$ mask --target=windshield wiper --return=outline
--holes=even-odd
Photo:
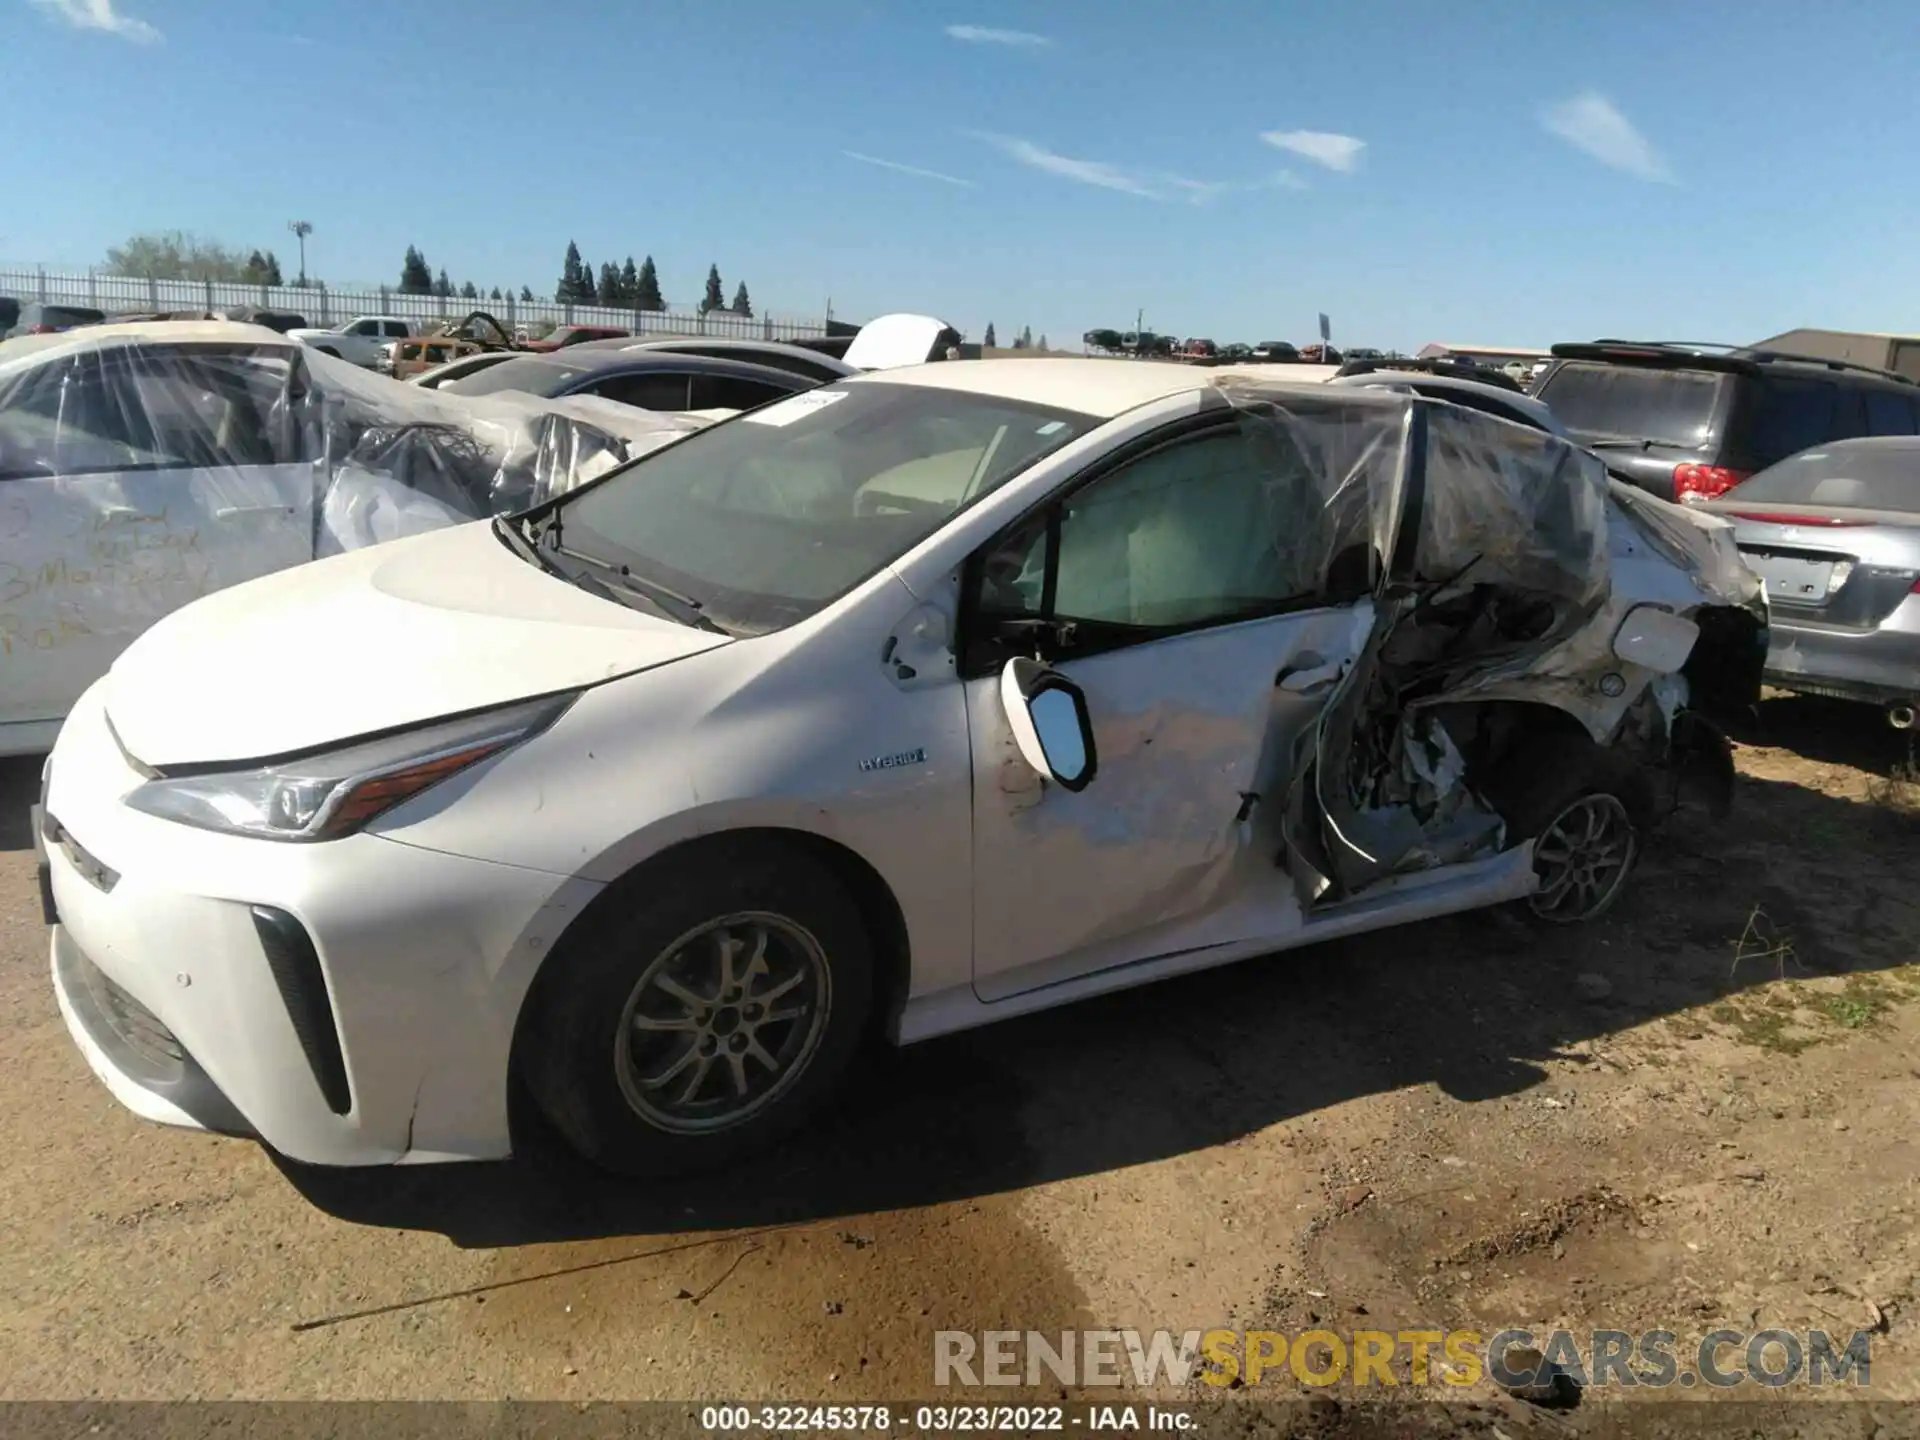
[[[555,545],[558,552],[615,577],[614,584],[648,600],[680,623],[713,633],[730,636],[731,632],[707,615],[701,602],[657,582],[635,574],[626,565]]]

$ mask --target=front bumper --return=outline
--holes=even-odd
[[[1784,689],[1873,703],[1912,702],[1920,698],[1920,596],[1911,596],[1876,629],[1864,631],[1783,621],[1778,611],[1774,613],[1765,676],[1767,683]]]
[[[194,829],[133,811],[122,798],[142,781],[110,734],[96,687],[75,707],[54,750],[45,798],[47,888],[58,919],[50,944],[56,994],[74,1041],[117,1098],[148,1119],[254,1136],[291,1158],[315,1164],[346,1165],[503,1157],[512,1148],[507,1123],[508,1058],[520,1003],[552,941],[600,887],[590,882],[436,852],[367,834],[314,845],[253,840]]]

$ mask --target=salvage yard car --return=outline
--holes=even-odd
[[[1765,583],[1772,612],[1766,682],[1787,690],[1880,705],[1895,729],[1912,729],[1920,696],[1920,438],[1912,436],[1846,439],[1804,451],[1755,475],[1702,509],[1731,521],[1743,558]]]
[[[344,550],[521,506],[696,426],[678,417],[651,416],[603,401],[539,402],[527,397],[459,401],[364,373],[260,326],[188,321],[113,325],[13,340],[0,347],[0,755],[44,752],[72,702],[148,624],[208,592]]]
[[[350,554],[212,595],[153,626],[76,705],[46,766],[40,815],[54,985],[72,1037],[112,1094],[146,1118],[256,1137],[295,1160],[348,1166],[501,1157],[513,1150],[507,1098],[517,1080],[580,1153],[617,1170],[658,1175],[743,1160],[820,1109],[870,1037],[902,1043],[1315,941],[1511,901],[1546,923],[1592,919],[1622,894],[1648,826],[1688,788],[1723,806],[1732,767],[1713,721],[1757,696],[1764,606],[1719,522],[1695,522],[1644,496],[1618,501],[1598,460],[1552,436],[1419,395],[1231,376],[1185,366],[1062,359],[943,363],[842,380],[723,422],[528,511]]]

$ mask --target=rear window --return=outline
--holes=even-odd
[[[1796,504],[1920,512],[1920,446],[1820,446],[1793,456],[1766,469],[1724,495],[1728,502]]]
[[[1567,428],[1582,435],[1651,441],[1664,445],[1698,450],[1708,442],[1725,375],[1706,371],[1570,361],[1557,367],[1537,393]]]
[[[1920,433],[1916,421],[1920,416],[1920,398],[1892,391],[1873,389],[1865,393],[1869,433],[1878,436],[1905,436]]]

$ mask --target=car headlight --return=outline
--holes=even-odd
[[[385,812],[472,765],[518,745],[551,725],[574,702],[576,692],[471,714],[305,756],[255,767],[160,776],[129,793],[125,803],[145,813],[196,827],[252,837],[301,842],[331,840],[354,833]]]

